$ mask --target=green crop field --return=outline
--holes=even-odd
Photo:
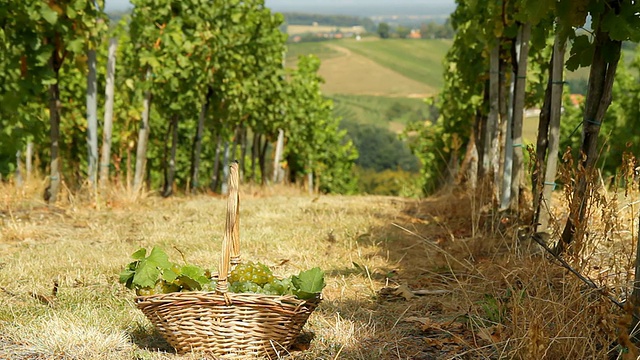
[[[407,77],[424,83],[435,89],[439,89],[443,85],[442,74],[443,71],[442,62],[451,45],[451,41],[447,40],[425,40],[391,39],[381,40],[375,39],[365,41],[345,40],[341,45],[356,53],[371,59],[384,66],[390,68]]]
[[[340,52],[328,46],[326,42],[304,42],[300,43],[287,44],[286,64],[289,68],[296,65],[299,56],[304,55],[313,54],[317,56],[323,61],[340,56]]]
[[[299,43],[289,44],[286,60],[288,66],[295,66],[297,56],[305,54],[316,54],[323,62],[319,73],[326,79],[325,93],[356,94],[365,94],[383,96],[409,96],[413,94],[427,95],[436,93],[442,87],[442,61],[452,42],[444,40],[418,40],[365,38],[361,41],[349,39],[310,43]]]
[[[345,121],[374,125],[388,128],[391,132],[400,133],[409,122],[425,119],[427,115],[428,108],[422,99],[413,98],[387,97],[360,95],[345,95],[337,94],[329,97],[334,101],[335,107],[335,114],[340,117]]]

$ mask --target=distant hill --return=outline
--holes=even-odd
[[[447,16],[455,10],[455,0],[449,0],[351,0],[347,1],[343,0],[267,0],[266,5],[276,11],[283,12],[297,12],[327,14],[337,14],[369,17],[369,16],[392,15],[443,15]]]

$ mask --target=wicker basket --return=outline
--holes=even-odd
[[[227,275],[231,266],[239,262],[239,223],[238,166],[235,162],[230,169],[226,224],[219,270],[218,283],[215,292],[182,292],[135,297],[137,307],[143,312],[169,344],[180,353],[194,351],[207,353],[221,359],[231,359],[257,357],[265,357],[272,358],[286,351],[298,335],[312,312],[321,301],[320,297],[309,300],[300,300],[293,296],[284,296],[228,292]]]

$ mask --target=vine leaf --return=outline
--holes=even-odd
[[[581,35],[576,37],[570,51],[570,56],[566,63],[566,66],[569,71],[573,71],[581,67],[585,67],[591,65],[595,49],[593,44],[589,40],[588,35]]]
[[[158,279],[159,275],[166,270],[171,269],[173,264],[169,262],[167,254],[161,248],[154,247],[148,257],[145,258],[146,252],[144,248],[138,250],[131,256],[135,261],[129,264],[120,274],[120,282],[125,284],[128,288],[140,287],[138,288],[153,287]]]
[[[620,14],[610,11],[605,14],[602,20],[602,30],[609,32],[610,39],[621,41],[630,40],[636,42],[640,40],[640,20],[637,15],[638,11],[640,11],[638,4],[634,4],[632,5],[628,5],[622,8]]]
[[[58,18],[58,13],[54,10],[48,6],[42,6],[41,10],[41,14],[44,19],[50,24],[53,25],[57,22]]]
[[[320,293],[325,286],[324,277],[324,272],[320,268],[316,267],[306,271],[301,272],[298,276],[292,276],[292,283],[296,289],[295,294],[301,299],[309,299],[315,297],[319,293]]]

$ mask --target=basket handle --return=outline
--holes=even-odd
[[[229,193],[227,201],[227,209],[225,227],[225,232],[223,237],[218,279],[216,290],[221,293],[226,293],[228,290],[228,284],[227,280],[231,265],[239,264],[239,178],[238,161],[236,160],[230,165],[230,169],[228,181],[228,189]]]

